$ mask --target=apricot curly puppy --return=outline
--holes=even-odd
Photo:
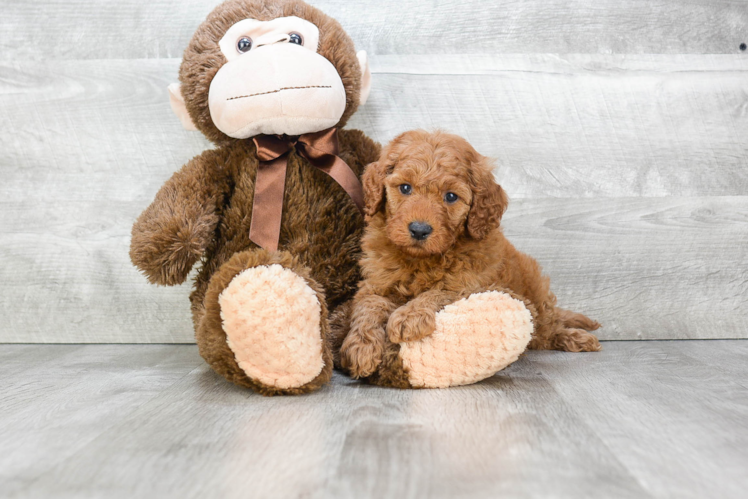
[[[486,291],[499,291],[521,301],[532,314],[532,337],[528,347],[532,349],[554,349],[568,351],[598,351],[600,347],[597,337],[587,331],[599,328],[599,324],[583,315],[556,307],[556,299],[536,260],[516,250],[503,234],[498,224],[508,204],[506,193],[494,180],[491,160],[478,154],[468,142],[457,136],[441,132],[430,133],[420,130],[403,133],[384,149],[378,161],[369,165],[363,176],[366,205],[367,226],[362,243],[364,254],[361,264],[364,279],[354,299],[331,320],[337,365],[356,378],[368,377],[374,383],[404,387],[412,386],[403,374],[402,362],[398,358],[399,344],[417,341],[434,333],[438,311],[457,301]]]

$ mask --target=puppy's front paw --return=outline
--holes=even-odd
[[[388,320],[387,327],[387,332],[389,340],[394,343],[410,342],[422,339],[432,334],[435,329],[436,319],[436,315],[434,311],[410,307],[407,304],[395,310]]]
[[[356,335],[352,331],[343,342],[340,353],[340,362],[342,367],[349,372],[350,376],[354,378],[364,378],[369,376],[374,373],[382,361],[383,353],[383,347],[377,342],[368,342],[360,340],[360,336]]]

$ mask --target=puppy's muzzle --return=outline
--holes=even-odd
[[[428,238],[428,236],[432,233],[433,229],[431,225],[423,222],[419,222],[411,222],[408,227],[412,238],[418,241],[422,241]]]

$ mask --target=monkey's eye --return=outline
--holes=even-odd
[[[401,184],[399,187],[400,192],[404,195],[408,195],[411,194],[412,190],[412,186],[408,184]]]
[[[252,47],[252,42],[251,38],[247,37],[242,37],[238,40],[237,44],[237,48],[238,52],[243,53],[249,52]]]
[[[455,203],[459,198],[455,193],[451,192],[447,192],[444,197],[445,202],[449,204]]]
[[[299,45],[303,45],[303,39],[301,35],[297,33],[293,32],[289,34],[289,43],[291,43]]]

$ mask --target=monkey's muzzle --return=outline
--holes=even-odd
[[[209,94],[209,107],[212,119],[217,128],[230,137],[242,139],[262,134],[275,135],[299,135],[320,131],[336,125],[345,111],[346,97],[343,83],[334,66],[324,57],[311,50],[292,44],[280,43],[260,47],[228,62],[218,71],[211,84]]]

